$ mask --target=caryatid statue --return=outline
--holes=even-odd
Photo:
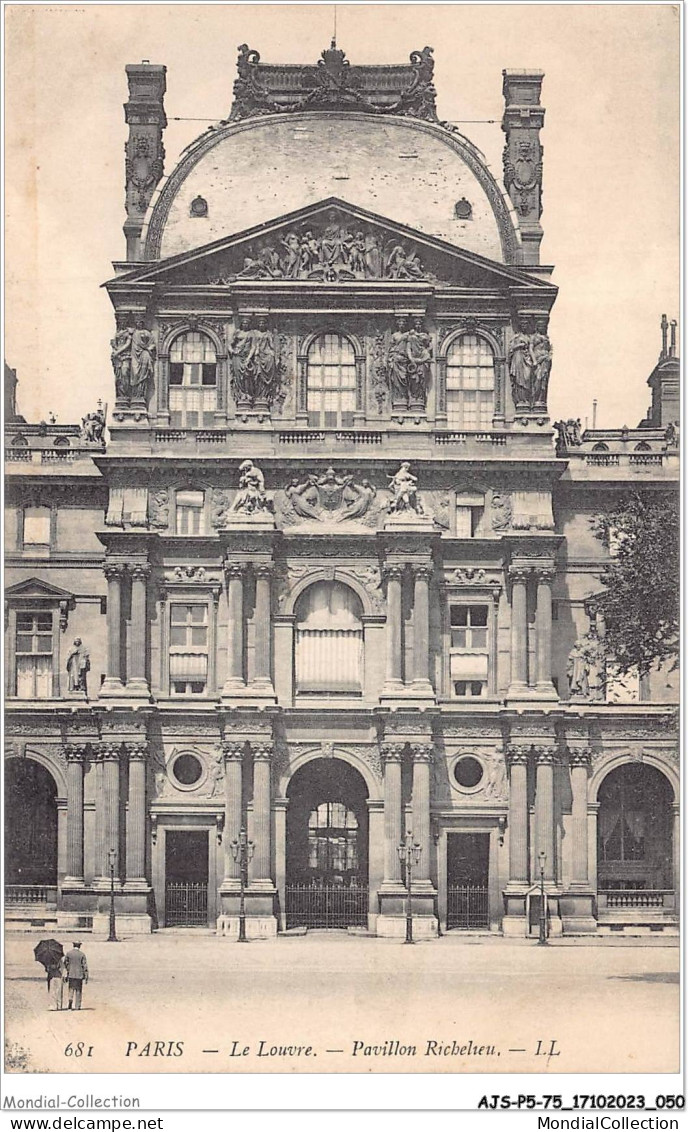
[[[514,335],[509,346],[507,358],[514,404],[517,412],[526,411],[540,411],[546,409],[548,387],[552,364],[552,345],[546,333],[546,320],[538,320],[531,332],[527,333],[520,329]]]
[[[151,332],[144,326],[143,321],[139,318],[131,339],[131,400],[147,402],[153,385],[154,371],[157,350],[154,338]]]

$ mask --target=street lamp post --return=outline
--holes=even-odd
[[[115,907],[115,899],[114,878],[115,874],[116,850],[111,848],[108,853],[109,866],[110,870],[110,898],[109,921],[109,929],[108,942],[118,942],[116,934]]]
[[[406,890],[406,929],[405,944],[413,944],[412,885],[412,866],[420,861],[422,849],[420,844],[414,842],[412,833],[408,830],[404,842],[398,846],[398,854],[401,861],[405,866]]]
[[[239,930],[237,942],[247,942],[246,931],[245,890],[248,879],[248,863],[252,858],[254,850],[254,843],[248,839],[246,829],[242,826],[238,839],[233,840],[230,845],[234,860],[239,863],[240,871],[240,898],[239,921]]]
[[[539,867],[540,873],[540,905],[539,934],[538,945],[548,945],[547,930],[547,912],[545,900],[545,892],[544,875],[546,856],[545,850],[541,850],[538,854]]]

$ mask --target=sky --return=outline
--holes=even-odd
[[[545,107],[542,263],[552,264],[559,294],[549,326],[554,356],[549,402],[551,419],[574,416],[592,421],[592,402],[597,399],[597,427],[634,426],[644,416],[651,396],[646,381],[659,356],[661,314],[679,316],[679,7],[671,4],[508,4],[337,4],[337,42],[352,63],[406,62],[410,51],[433,45],[439,118],[453,121],[483,151],[494,171],[501,171],[502,68],[544,69],[542,102]],[[212,122],[229,115],[238,44],[245,42],[260,51],[263,62],[315,62],[333,34],[334,5],[158,4],[6,5],[6,168],[5,357],[19,376],[18,408],[30,421],[54,412],[60,424],[78,421],[100,398],[112,405],[114,393],[109,344],[114,332],[113,309],[101,284],[113,275],[112,260],[124,259],[125,64],[144,60],[167,65],[166,173],[171,172],[183,148]]]

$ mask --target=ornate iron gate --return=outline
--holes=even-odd
[[[286,886],[286,914],[287,928],[299,927],[316,928],[345,928],[351,926],[367,926],[368,904],[368,886],[350,885],[297,884]]]
[[[447,930],[455,929],[466,930],[489,928],[489,915],[488,892],[487,886],[477,885],[462,885],[460,886],[448,886],[447,893]]]
[[[208,923],[208,886],[206,882],[194,882],[168,881],[166,885],[165,900],[165,926],[201,926],[206,927]]]

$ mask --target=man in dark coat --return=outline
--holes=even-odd
[[[65,969],[69,987],[68,1009],[81,1010],[82,992],[83,983],[88,982],[88,970],[86,958],[81,949],[81,943],[76,941],[64,958]]]

